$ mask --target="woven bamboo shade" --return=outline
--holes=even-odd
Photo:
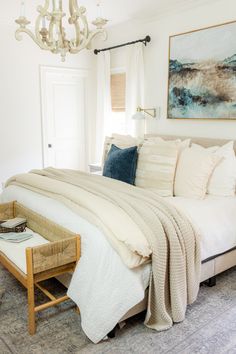
[[[111,93],[112,107],[112,111],[115,112],[124,112],[125,110],[125,105],[126,85],[126,75],[125,73],[121,73],[119,74],[112,74],[111,77]]]

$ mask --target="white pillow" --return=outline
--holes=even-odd
[[[231,141],[221,147],[215,147],[215,153],[223,159],[220,162],[216,167],[209,181],[207,193],[211,195],[222,196],[235,196],[236,180],[236,159],[234,149],[234,143],[235,142]],[[202,146],[194,144],[194,148],[200,149],[204,149]],[[206,150],[214,149],[212,147]]]
[[[186,148],[190,146],[191,139],[188,139],[190,138],[181,141],[180,139],[172,140],[166,140],[161,137],[151,137],[146,139],[144,139],[148,141],[159,142],[170,142],[170,141],[178,143],[178,150],[179,148],[178,154],[182,154],[180,153]]]
[[[186,148],[181,154],[178,161],[175,179],[174,188],[174,192],[175,196],[178,196],[203,199],[206,195],[208,183],[212,173],[217,164],[221,159],[217,154],[206,149],[200,149],[192,147],[190,148]]]
[[[174,179],[180,143],[176,141],[165,141],[159,138],[147,138],[144,142],[139,151],[136,173],[135,185],[142,188],[154,190],[159,196],[173,196]]]

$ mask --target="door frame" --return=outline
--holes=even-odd
[[[39,65],[40,83],[40,89],[41,123],[41,134],[42,152],[42,156],[43,168],[48,167],[48,148],[49,140],[47,134],[47,120],[46,115],[47,117],[46,96],[46,78],[48,74],[57,74],[66,75],[69,73],[77,77],[85,79],[85,103],[84,101],[85,107],[85,130],[87,126],[87,120],[88,114],[87,110],[88,104],[88,82],[89,70],[80,68],[72,68],[56,66],[51,66]]]

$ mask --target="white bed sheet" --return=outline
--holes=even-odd
[[[120,258],[107,241],[104,235],[94,226],[74,213],[65,206],[59,202],[25,189],[15,186],[10,186],[2,192],[1,202],[16,200],[35,211],[74,232],[80,233],[82,237],[82,255],[79,265],[74,273],[72,281],[68,290],[68,295],[76,302],[80,309],[82,327],[87,336],[95,343],[99,341],[111,330],[127,311],[142,300],[148,284],[151,266],[147,264],[134,270],[128,269],[122,262]],[[166,199],[181,210],[188,216],[201,238],[201,255],[203,260],[226,251],[236,246],[236,197],[218,197],[208,196],[203,200],[197,200],[178,197]]]
[[[201,240],[201,259],[205,260],[211,257],[225,252],[226,251],[231,249],[236,246],[236,197],[220,197],[207,195],[205,199],[194,199],[179,197],[168,197],[167,200],[187,215],[200,236]]]

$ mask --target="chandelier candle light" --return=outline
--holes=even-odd
[[[25,16],[25,8],[24,1],[21,2],[21,10],[20,17],[15,22],[20,26],[16,31],[15,35],[17,40],[22,40],[21,32],[29,35],[33,40],[41,49],[50,51],[55,54],[60,54],[63,62],[64,61],[67,53],[76,54],[85,48],[90,49],[91,42],[97,35],[101,34],[104,40],[106,40],[107,34],[104,27],[108,21],[102,17],[98,17],[91,23],[97,28],[91,31],[90,32],[86,15],[86,8],[82,6],[78,6],[77,0],[69,0],[69,8],[70,16],[68,20],[70,25],[74,26],[75,34],[75,38],[68,40],[66,34],[65,29],[63,26],[63,19],[66,15],[63,11],[62,0],[45,0],[45,6],[38,6],[37,10],[39,14],[36,20],[35,27],[35,34],[25,26],[30,25],[30,23]],[[50,12],[49,7],[53,10]]]

